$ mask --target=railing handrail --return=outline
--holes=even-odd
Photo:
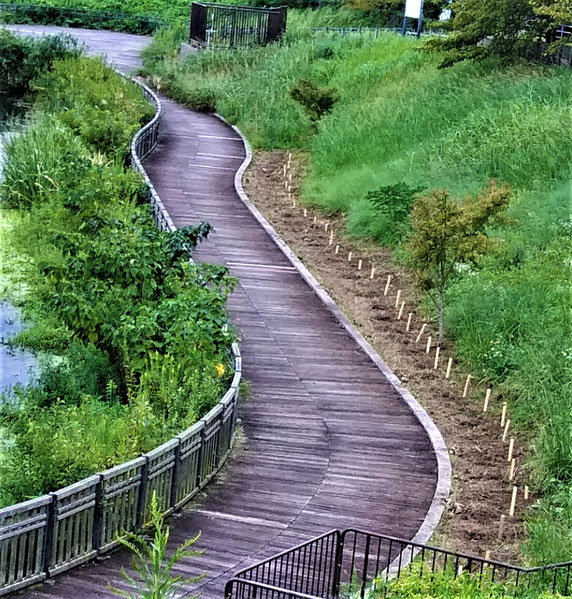
[[[0,596],[40,582],[107,552],[117,545],[116,535],[141,526],[153,491],[161,493],[161,508],[166,515],[192,499],[211,479],[222,466],[230,452],[235,428],[242,370],[242,361],[239,346],[235,341],[231,347],[234,375],[227,390],[212,409],[196,423],[153,450],[107,470],[97,473],[64,488],[27,501],[0,509],[0,543],[5,543],[6,552],[0,546]],[[173,231],[175,227],[159,196],[146,173],[141,161],[156,147],[163,106],[158,96],[143,83],[132,78],[155,107],[154,117],[134,134],[130,146],[132,165],[142,176],[147,186],[156,224],[164,230]],[[66,540],[68,520],[70,527],[76,525],[73,542]],[[121,506],[121,516],[117,515],[116,504]]]
[[[232,597],[232,586],[247,586],[268,592],[284,594],[301,599],[322,599],[320,597],[291,590],[285,589],[271,585],[241,578],[234,577],[228,581],[225,586],[225,597]]]

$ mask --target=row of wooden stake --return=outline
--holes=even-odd
[[[291,155],[289,152],[288,157],[283,169],[285,184],[292,207],[296,207],[296,198],[292,199],[291,192],[292,188]],[[516,461],[513,456],[515,440],[512,436],[509,440],[507,459],[508,465],[508,481],[513,483],[516,473]],[[511,420],[507,416],[507,403],[503,401],[500,422],[502,433],[502,443],[507,441]],[[396,294],[395,305],[397,312],[397,320],[402,320],[405,309],[405,301],[402,301],[402,290],[398,289]],[[508,515],[512,518],[515,514],[516,504],[519,489],[517,485],[513,485]],[[483,414],[488,411],[493,388],[487,387],[483,404]],[[502,540],[506,522],[506,514],[500,516],[498,531],[498,541]],[[335,236],[329,222],[324,222],[325,233],[329,231],[328,246],[334,245]],[[433,370],[438,370],[440,359],[441,349],[438,344],[435,348],[435,355],[433,365]],[[467,398],[472,377],[468,374],[463,388],[462,398]],[[427,323],[423,323],[415,339],[415,343],[420,343],[427,327]],[[454,358],[449,357],[447,363],[445,374],[446,379],[450,378]],[[389,273],[384,289],[384,296],[388,296],[393,276]],[[405,331],[410,332],[414,312],[408,312]],[[430,354],[433,342],[432,336],[428,335],[426,340],[425,353]],[[373,281],[376,271],[375,266],[370,264],[369,279]],[[525,485],[523,491],[524,501],[529,500],[529,487]],[[365,262],[360,258],[357,263],[357,270],[362,271]],[[349,250],[347,260],[350,264],[355,257],[352,251]],[[335,244],[334,255],[339,255],[341,248],[340,244]],[[304,208],[303,213],[306,219],[309,215],[308,208]],[[317,216],[313,215],[313,224],[318,225]],[[490,552],[487,552],[486,558],[490,559]]]

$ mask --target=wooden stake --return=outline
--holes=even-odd
[[[306,216],[307,218],[307,210],[305,207],[303,213],[305,218]]]
[[[517,494],[518,490],[518,486],[514,486],[513,488],[511,501],[509,515],[511,517],[513,517],[515,512]]]
[[[446,373],[445,378],[448,379],[449,379],[453,361],[453,358],[449,358],[448,361]]]
[[[428,324],[424,323],[421,328],[415,342],[418,343],[420,340],[424,332],[427,325]]]
[[[485,557],[484,559],[488,561],[490,560],[491,554],[490,550],[487,550],[485,553]]]
[[[288,152],[287,157],[287,163],[289,169],[291,165],[291,159],[292,157],[291,152]]]
[[[288,180],[285,180],[285,188],[287,191],[289,187]]]
[[[333,230],[330,231],[329,244],[331,246],[333,244],[334,236]]]
[[[397,320],[401,320],[403,314],[405,303],[406,302],[402,302],[397,318]]]
[[[329,227],[329,222],[326,222],[324,226],[325,232],[327,232]]]
[[[471,377],[471,375],[467,375],[466,383],[465,384],[462,397],[465,398],[467,397],[468,390]]]
[[[529,496],[529,489],[528,485],[525,485],[524,490],[524,499],[527,500],[528,500]]]
[[[507,407],[507,403],[505,402],[503,402],[502,407],[501,418],[500,423],[501,427],[504,427],[506,419]]]
[[[384,292],[384,296],[387,296],[392,276],[390,275],[392,274],[388,275],[387,281]]]
[[[435,359],[434,366],[434,370],[437,370],[438,368],[439,360],[440,348],[438,345],[435,352]]]
[[[351,262],[352,258],[352,252],[350,251],[348,255],[348,262]]]
[[[313,224],[316,225],[317,223],[317,216],[314,216],[313,219]]]
[[[504,530],[505,520],[506,518],[504,514],[500,517],[498,533],[498,541],[502,540]]]
[[[339,252],[339,248],[340,248],[339,244],[336,244],[335,249],[335,254],[336,256]]]
[[[411,325],[411,324],[413,313],[409,313],[406,327],[406,331],[409,332]]]
[[[374,278],[375,272],[375,268],[373,265],[371,268],[370,277],[368,278],[372,279]]]
[[[489,404],[491,393],[491,388],[487,388],[486,391],[483,407],[483,412],[487,412]]]
[[[395,307],[396,309],[399,305],[401,297],[401,290],[398,290],[397,293],[396,298]]]
[[[358,262],[358,271],[361,271],[362,269],[362,260],[361,258]]]
[[[292,173],[291,171],[288,175],[288,181],[291,186],[292,183]]]
[[[287,168],[286,164],[284,164],[283,171],[283,177],[286,178]]]
[[[503,442],[506,441],[507,436],[509,427],[510,425],[510,419],[507,419],[505,425],[504,431],[503,433],[502,440]]]
[[[513,481],[515,472],[515,458],[511,459],[511,462],[509,474],[509,481]]]
[[[430,352],[432,340],[432,336],[430,334],[427,339],[426,352],[428,355]]]
[[[507,461],[510,463],[512,459],[513,455],[514,445],[514,438],[510,438],[509,444]]]

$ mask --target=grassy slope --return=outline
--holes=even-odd
[[[514,191],[510,212],[517,223],[498,232],[504,239],[503,252],[461,277],[449,291],[448,332],[456,338],[458,354],[480,375],[493,382],[511,402],[511,415],[531,442],[531,476],[546,493],[544,502],[538,506],[529,547],[536,561],[569,559],[572,549],[572,386],[570,334],[570,166],[572,139],[563,132],[571,131],[572,70],[523,65],[511,67],[461,64],[444,72],[435,69],[436,60],[414,50],[417,42],[390,35],[382,39],[313,37],[301,33],[301,20],[289,33],[287,44],[254,50],[202,54],[188,58],[182,65],[156,64],[152,69],[172,96],[184,101],[202,94],[215,94],[218,111],[240,127],[256,148],[301,148],[309,150],[311,169],[303,190],[305,200],[349,214],[349,233],[375,238],[388,223],[380,221],[364,198],[365,193],[379,185],[405,182],[426,188],[446,187],[458,194],[478,191],[491,176],[508,182]],[[293,83],[302,76],[336,89],[339,99],[334,109],[315,129],[288,92]]]

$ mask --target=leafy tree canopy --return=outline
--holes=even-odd
[[[481,60],[493,55],[507,61],[517,57],[522,49],[532,41],[541,37],[552,27],[557,14],[565,14],[564,5],[570,4],[570,0],[454,0],[452,7],[454,16],[453,23],[454,33],[444,38],[429,40],[425,45],[425,50],[446,52],[440,67],[444,68],[462,60]]]

